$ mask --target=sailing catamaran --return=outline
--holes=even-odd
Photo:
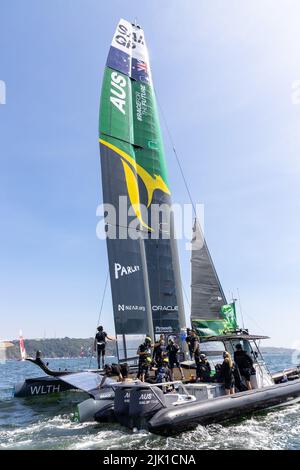
[[[110,48],[104,73],[100,109],[99,134],[102,176],[103,200],[107,208],[114,207],[113,217],[106,217],[107,245],[115,327],[119,362],[135,363],[137,344],[141,336],[150,335],[153,340],[159,334],[175,337],[181,344],[183,353],[186,345],[182,335],[186,329],[180,272],[172,211],[170,211],[169,224],[164,224],[153,215],[153,206],[171,208],[171,196],[147,49],[143,31],[139,26],[122,19],[118,25]],[[16,396],[32,396],[32,387],[49,382],[48,393],[74,388],[86,391],[91,396],[77,407],[77,418],[81,420],[116,421],[130,428],[146,428],[153,432],[167,434],[191,428],[200,423],[215,422],[267,408],[300,400],[300,371],[298,367],[272,374],[267,369],[258,346],[258,341],[267,337],[249,334],[248,330],[238,328],[234,302],[228,304],[198,221],[195,219],[191,263],[191,325],[198,334],[202,350],[216,369],[208,382],[195,383],[195,364],[183,354],[182,361],[185,379],[159,384],[131,382],[119,383],[113,379],[103,382],[102,371],[63,372],[49,370],[39,357],[33,361],[47,373],[46,377],[26,381],[16,390]],[[218,378],[217,367],[223,352],[228,351],[233,355],[239,344],[251,357],[253,368],[250,380],[252,389],[246,391],[241,377],[237,394],[226,396],[223,383]]]

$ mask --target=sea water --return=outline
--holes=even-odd
[[[194,431],[186,432],[174,437],[160,437],[144,431],[135,433],[115,425],[92,423],[72,423],[71,416],[77,403],[85,399],[86,395],[80,392],[67,392],[57,396],[37,397],[30,399],[16,399],[12,397],[14,384],[27,378],[40,376],[44,374],[30,362],[8,361],[0,364],[0,449],[143,449],[183,449],[300,449],[300,404],[293,405],[278,409],[258,413],[249,418],[238,419],[230,423],[205,426],[198,426]],[[78,370],[97,366],[88,359],[50,359],[50,368]],[[284,369],[291,366],[292,358],[290,354],[265,354],[266,361],[271,371]]]

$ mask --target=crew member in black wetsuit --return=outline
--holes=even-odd
[[[121,370],[122,378],[122,382],[132,382],[135,380],[131,377],[129,377],[130,372],[130,368],[127,363],[123,363],[122,365],[121,363]]]
[[[197,379],[202,382],[210,382],[211,380],[211,375],[210,377],[211,372],[211,368],[209,363],[205,354],[203,354],[203,353],[199,355],[199,360],[197,364]]]
[[[241,376],[245,379],[246,385],[248,390],[252,389],[251,383],[250,381],[251,373],[255,372],[253,366],[253,361],[251,357],[247,354],[247,352],[242,349],[242,345],[237,343],[236,347],[236,351],[234,353],[234,361],[239,370]]]
[[[152,358],[152,349],[151,338],[147,335],[143,343],[139,346],[139,347],[137,351],[138,357],[139,355],[138,369],[138,373],[137,378],[144,382],[148,375],[150,364],[151,366]]]
[[[176,366],[180,371],[181,375],[181,379],[183,380],[185,379],[182,368],[181,367],[178,359],[179,347],[174,341],[171,337],[168,341],[168,346],[166,347],[166,351],[168,355],[169,364],[169,368],[171,373],[171,378],[172,382],[174,379],[173,372],[174,366]]]
[[[191,329],[189,328],[187,328],[187,334],[185,340],[187,344],[189,351],[191,361],[193,358],[193,351],[191,343],[192,333]]]
[[[97,329],[98,331],[95,337],[94,344],[94,350],[98,352],[97,353],[98,369],[100,369],[100,360],[102,356],[102,366],[104,369],[105,361],[105,355],[106,341],[109,340],[113,340],[113,338],[110,338],[104,330],[103,332],[103,326],[99,326]]]
[[[232,359],[230,355],[227,351],[224,351],[223,356],[224,360],[221,366],[220,375],[223,380],[225,388],[225,393],[226,395],[233,394],[235,393],[235,389],[234,370],[234,365]]]
[[[153,360],[155,364],[156,367],[159,367],[161,365],[164,358],[165,356],[166,358],[166,349],[164,335],[160,335],[160,337],[159,341],[154,344],[153,353]]]
[[[190,341],[191,346],[191,350],[196,364],[196,367],[197,369],[200,361],[201,350],[200,347],[200,343],[199,339],[194,331],[192,331],[191,334],[191,343]]]
[[[100,384],[100,388],[102,388],[105,383],[107,383],[107,379],[108,377],[117,376],[119,382],[122,381],[123,377],[121,370],[121,366],[118,364],[114,364],[114,363],[110,365],[104,365],[104,374],[102,380]]]
[[[169,362],[167,357],[165,357],[162,361],[161,365],[158,368],[156,378],[156,383],[160,383],[172,381],[171,371],[169,367]]]

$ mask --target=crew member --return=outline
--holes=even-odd
[[[113,340],[113,338],[110,338],[104,330],[103,332],[103,326],[98,326],[97,331],[98,329],[98,331],[95,337],[94,344],[94,350],[97,351],[97,355],[98,369],[100,369],[100,360],[102,356],[102,366],[104,369],[105,361],[105,352],[106,344],[107,340]]]
[[[201,350],[200,347],[200,342],[194,331],[192,331],[191,338],[191,342],[192,354],[193,354],[196,365],[196,369],[197,368],[200,361]]]
[[[139,347],[137,351],[137,353],[139,357],[138,369],[138,373],[137,378],[144,382],[148,375],[149,370],[152,360],[152,349],[151,338],[147,335],[144,341]]]
[[[172,381],[171,374],[171,372],[169,368],[169,361],[167,357],[164,357],[161,364],[158,368],[156,378],[156,383],[160,383]]]
[[[180,371],[181,375],[181,379],[183,380],[185,379],[182,368],[181,367],[178,359],[179,347],[174,341],[172,338],[170,338],[167,345],[166,349],[168,356],[169,365],[171,378],[172,382],[174,380],[174,376],[173,371],[175,365]]]
[[[133,378],[129,377],[130,369],[127,363],[123,363],[122,365],[121,363],[121,370],[122,378],[122,382],[133,382],[134,380]]]
[[[200,354],[200,342],[198,337],[195,331],[193,330],[191,330],[190,337],[190,342],[191,354],[193,358],[193,355],[196,361],[195,352],[196,354],[196,356]]]
[[[211,380],[210,373],[211,375],[211,367],[207,359],[206,355],[202,353],[202,354],[199,355],[199,360],[197,364],[197,379],[202,382],[210,382]]]
[[[242,346],[239,342],[236,346],[236,350],[234,353],[234,359],[235,363],[237,366],[241,375],[245,380],[248,391],[252,389],[251,380],[250,382],[251,373],[255,373],[255,371],[253,367],[253,362],[252,358],[248,355],[246,351],[243,350]]]
[[[107,386],[108,382],[107,378],[109,378],[113,376],[117,376],[118,377],[118,381],[122,381],[123,379],[122,370],[121,372],[121,367],[119,364],[115,364],[107,365],[108,364],[104,365],[104,374],[102,380],[100,384],[100,389],[105,383]],[[112,382],[113,384],[115,381]],[[110,383],[111,383],[111,381],[109,381]]]
[[[235,392],[234,367],[234,365],[230,353],[224,350],[223,355],[224,360],[221,366],[220,374],[225,386],[225,394],[227,395],[236,393]]]
[[[157,367],[161,365],[163,359],[166,355],[166,348],[165,344],[164,335],[160,335],[160,337],[159,341],[154,344],[153,353],[153,360],[155,364]]]
[[[193,351],[191,343],[192,333],[190,328],[187,328],[187,334],[185,340],[187,344],[190,356],[191,361],[193,358]]]

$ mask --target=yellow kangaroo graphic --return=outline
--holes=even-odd
[[[152,230],[142,219],[138,184],[133,168],[138,176],[142,179],[147,191],[147,208],[149,207],[152,201],[154,190],[159,189],[165,193],[170,195],[170,191],[161,177],[156,175],[153,178],[143,167],[136,163],[135,159],[122,150],[118,148],[114,145],[100,138],[99,142],[111,149],[122,157],[122,162],[129,196],[131,204],[137,217],[145,228]]]

